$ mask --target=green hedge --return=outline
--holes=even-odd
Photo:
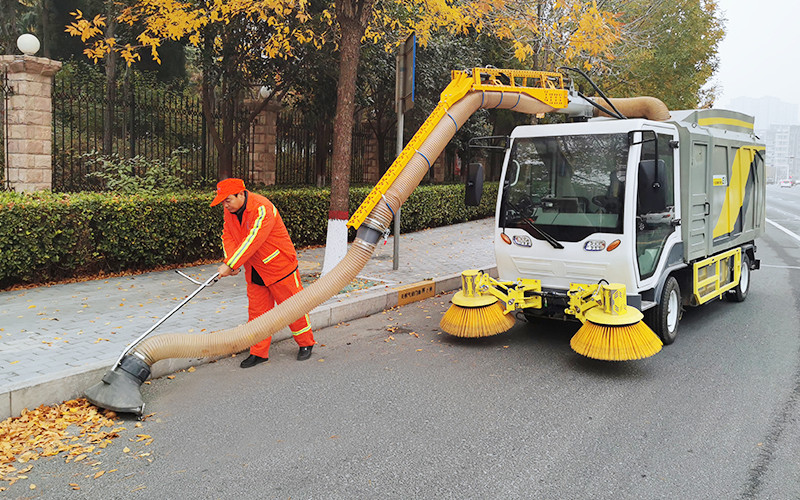
[[[216,259],[222,256],[220,236],[222,225],[221,207],[209,207],[212,192],[184,192],[164,194],[117,195],[102,193],[61,194],[44,192],[31,194],[0,193],[0,289],[18,284],[39,283],[89,275],[100,271],[113,272],[154,269],[161,266],[190,263],[202,259]],[[418,187],[402,207],[402,232],[408,232],[482,218],[493,215],[498,183],[486,183],[481,206],[464,207],[464,185],[435,185]],[[279,209],[296,247],[325,244],[330,189],[304,188],[282,189],[253,189],[269,197]],[[351,190],[350,213],[354,212],[372,188],[354,186]]]

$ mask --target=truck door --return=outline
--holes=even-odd
[[[707,143],[693,142],[692,147],[688,180],[690,203],[690,212],[687,216],[689,220],[684,222],[689,224],[689,239],[687,243],[686,258],[690,260],[707,256],[710,249],[709,227],[710,207],[707,190],[708,160],[708,147]]]
[[[676,174],[675,149],[670,142],[675,138],[671,134],[648,132],[641,132],[642,138],[640,159],[637,176],[636,231],[636,254],[640,283],[654,276],[660,262],[666,258],[664,250],[670,236],[677,233],[675,221],[680,217],[676,207]]]

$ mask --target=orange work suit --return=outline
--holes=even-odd
[[[248,322],[273,308],[276,303],[281,303],[302,289],[298,269],[297,255],[286,228],[277,209],[266,197],[246,191],[246,200],[241,213],[241,222],[236,214],[225,211],[222,237],[226,264],[232,269],[244,266],[248,300]],[[295,340],[300,347],[315,345],[313,333],[307,314],[289,325]],[[250,354],[264,358],[269,358],[270,336],[250,348]],[[261,279],[263,285],[252,282],[254,271]]]

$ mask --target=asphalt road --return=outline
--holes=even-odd
[[[744,303],[716,301],[684,313],[677,342],[650,359],[621,363],[597,362],[572,353],[568,342],[578,325],[558,322],[519,323],[509,332],[486,340],[462,340],[438,332],[438,320],[449,305],[449,294],[317,332],[318,345],[310,361],[295,362],[296,346],[290,341],[274,345],[269,362],[244,371],[237,366],[243,354],[142,386],[150,417],[137,429],[135,420],[126,420],[127,430],[97,458],[103,463],[94,467],[57,458],[37,461],[27,480],[9,488],[10,497],[89,498],[311,498],[764,499],[800,498],[800,241],[768,224],[766,236],[757,243],[762,269],[753,273],[751,293]],[[768,218],[800,235],[800,188],[769,187]],[[137,433],[152,436],[151,445],[136,440]],[[73,492],[67,483],[79,483],[81,492]],[[94,473],[117,468],[95,480]]]

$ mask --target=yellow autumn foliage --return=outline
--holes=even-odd
[[[425,47],[434,32],[445,30],[455,35],[476,34],[511,41],[516,59],[523,61],[537,53],[550,63],[569,62],[578,58],[600,62],[613,59],[613,48],[620,39],[621,26],[615,14],[599,8],[594,0],[378,0],[372,6],[372,14],[363,38],[375,43],[383,42],[387,50],[391,50],[411,33],[416,33],[418,43]],[[129,65],[138,60],[138,49],[149,50],[155,60],[159,61],[158,47],[166,40],[184,40],[195,46],[202,44],[202,30],[211,23],[229,23],[232,19],[244,17],[252,22],[265,23],[273,28],[273,35],[262,41],[261,47],[242,47],[242,50],[259,50],[264,58],[291,58],[299,45],[313,44],[316,48],[335,40],[336,8],[333,2],[320,12],[309,12],[307,0],[232,0],[194,3],[176,0],[140,0],[123,9],[117,17],[116,22],[144,27],[136,38],[136,45],[115,43],[113,38],[102,39],[105,18],[99,15],[90,20],[79,10],[72,13],[74,20],[65,30],[88,44],[85,54],[96,61],[116,50]],[[320,32],[312,30],[311,25],[327,27]]]

